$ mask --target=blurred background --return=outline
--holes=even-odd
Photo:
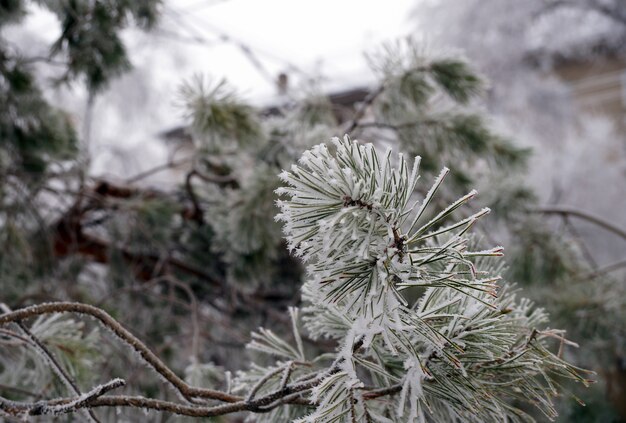
[[[16,306],[58,298],[78,299],[114,308],[127,303],[140,312],[118,314],[148,339],[155,339],[178,366],[205,377],[214,367],[236,368],[245,358],[225,362],[229,346],[215,352],[201,347],[224,332],[202,334],[199,346],[197,326],[181,328],[176,322],[189,318],[223,321],[225,331],[237,319],[246,320],[246,328],[281,317],[273,315],[299,300],[293,281],[302,277],[299,265],[284,254],[262,255],[259,251],[282,246],[279,231],[269,223],[242,226],[251,219],[242,211],[238,221],[224,220],[247,197],[269,222],[273,214],[273,167],[256,174],[259,151],[276,151],[271,143],[281,127],[320,112],[314,126],[292,130],[278,146],[298,150],[347,132],[364,141],[383,140],[381,145],[400,145],[407,152],[433,157],[433,168],[453,160],[469,147],[460,167],[469,176],[458,184],[478,186],[491,207],[503,218],[484,225],[482,236],[506,247],[509,279],[524,287],[524,293],[551,312],[554,326],[567,328],[569,337],[583,345],[570,359],[597,371],[599,383],[589,390],[574,391],[589,406],[583,409],[568,397],[561,402],[561,421],[626,421],[626,3],[622,0],[421,0],[371,1],[203,0],[123,1],[98,15],[98,1],[76,0],[16,1],[0,2],[1,127],[2,239],[6,253],[1,264],[0,300]],[[449,57],[462,58],[485,82],[484,89],[470,100],[451,105],[434,98],[423,104],[437,116],[454,118],[456,111],[480,115],[480,126],[443,125],[446,136],[429,132],[400,133],[371,96],[415,56],[433,61]],[[211,303],[204,279],[236,285],[258,272],[274,275],[275,286],[264,280],[246,286],[230,321],[221,320],[224,305]],[[212,133],[226,127],[240,139],[257,134],[257,119],[269,144],[243,157],[223,146],[216,149]],[[508,142],[490,147],[452,146],[495,134]],[[159,266],[172,266],[178,282],[163,284]],[[255,308],[245,301],[268,301],[259,318],[248,318]],[[54,124],[47,108],[43,118],[34,114],[50,106],[65,116]],[[28,130],[48,130],[45,143],[28,138]],[[153,317],[155,304],[167,304],[170,315]],[[409,146],[402,137],[422,137],[433,142]],[[233,335],[225,343],[240,349],[246,336]],[[182,352],[175,347],[191,336],[195,341]],[[13,102],[24,85],[34,91]],[[0,382],[15,381],[5,367]],[[356,128],[357,121],[369,119],[371,128]],[[382,118],[397,134],[391,136],[379,122]],[[217,227],[237,227],[224,235]],[[254,112],[254,123],[240,117]],[[279,157],[271,166],[288,166]],[[229,112],[239,113],[228,127]],[[409,50],[393,47],[408,42]],[[112,291],[124,299],[110,300]],[[242,231],[250,238],[236,240]],[[280,298],[265,299],[278,291]]]
[[[513,135],[517,144],[536,148],[528,178],[543,200],[557,203],[565,196],[569,205],[587,207],[625,225],[623,209],[625,165],[624,122],[625,107],[624,42],[626,36],[624,4],[604,0],[530,2],[525,6],[496,1],[480,6],[475,2],[397,1],[390,5],[374,2],[295,2],[265,1],[163,1],[157,25],[148,32],[131,27],[121,33],[132,67],[91,100],[87,88],[79,84],[45,87],[47,96],[70,113],[91,156],[90,174],[127,177],[166,160],[170,152],[162,139],[166,133],[182,125],[183,119],[178,94],[181,82],[202,73],[214,80],[226,78],[249,103],[262,108],[280,104],[292,93],[316,89],[330,95],[347,95],[347,101],[358,102],[358,91],[373,87],[376,76],[365,57],[386,42],[409,36],[418,38],[426,54],[458,53],[466,57],[490,83],[484,102],[495,125],[506,135]],[[61,35],[56,15],[33,2],[21,23],[3,28],[5,39],[27,56],[46,58],[50,45]],[[63,74],[62,68],[44,64],[36,69],[41,81]],[[619,246],[610,242],[605,253],[621,259]],[[172,182],[168,175],[158,182]]]

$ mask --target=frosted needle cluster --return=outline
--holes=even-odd
[[[547,315],[516,295],[495,273],[499,265],[488,258],[502,255],[502,248],[475,249],[467,233],[475,222],[489,212],[488,208],[467,214],[464,207],[477,193],[473,191],[437,211],[436,193],[450,170],[444,168],[425,195],[417,196],[419,157],[410,163],[401,155],[394,156],[390,150],[380,156],[372,144],[361,144],[346,137],[333,139],[331,145],[319,144],[304,153],[298,164],[279,175],[285,186],[277,191],[282,197],[278,219],[283,222],[289,248],[307,264],[308,277],[302,289],[307,305],[303,311],[303,328],[311,337],[335,339],[339,344],[329,370],[311,392],[310,401],[317,406],[313,412],[300,416],[300,422],[407,421],[526,421],[532,418],[513,405],[512,399],[528,400],[552,420],[556,415],[551,399],[558,394],[558,379],[564,377],[586,382],[575,368],[549,351],[547,342],[552,338],[563,339],[560,331],[542,329]]]

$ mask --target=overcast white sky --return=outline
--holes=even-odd
[[[386,41],[407,34],[411,28],[408,15],[416,0],[381,1],[377,0],[262,0],[171,0],[166,3],[162,25],[168,33],[160,36],[173,38],[172,31],[188,39],[198,39],[202,42],[178,41],[179,47],[188,52],[186,72],[199,71],[218,76],[225,76],[255,99],[262,100],[275,93],[269,76],[288,71],[292,79],[303,77],[323,78],[324,82],[332,88],[358,84],[368,78],[363,52],[371,49]],[[241,48],[249,47],[269,75],[263,75]],[[222,36],[230,37],[228,41],[223,41]]]
[[[217,79],[225,78],[239,90],[243,97],[257,104],[270,103],[276,94],[274,79],[281,71],[289,74],[291,86],[298,86],[314,78],[325,91],[335,91],[365,84],[372,80],[364,55],[366,51],[373,51],[383,43],[409,34],[416,26],[408,17],[418,0],[165,0],[160,26],[148,35],[130,29],[125,35],[134,70],[113,83],[107,92],[98,96],[94,110],[90,141],[95,173],[129,174],[165,160],[163,147],[155,141],[155,134],[182,124],[182,112],[176,105],[177,91],[182,82],[198,73]],[[28,46],[28,54],[45,55],[47,45],[58,36],[59,24],[53,16],[34,7],[26,22],[7,35],[17,43]],[[63,88],[50,93],[52,99],[73,114],[79,124],[84,116],[86,97],[84,89],[77,83],[70,89]]]

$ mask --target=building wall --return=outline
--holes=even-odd
[[[567,85],[570,90],[571,99],[574,106],[583,112],[581,118],[588,113],[599,116],[605,116],[611,119],[622,133],[626,133],[626,60],[613,59],[601,62],[591,63],[575,63],[565,64],[557,67],[556,72]]]

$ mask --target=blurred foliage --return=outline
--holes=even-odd
[[[56,15],[61,25],[61,34],[51,48],[52,57],[59,56],[68,62],[66,74],[64,80],[71,80],[77,77],[84,77],[87,87],[94,92],[104,89],[110,80],[129,69],[130,63],[124,44],[120,36],[120,31],[128,27],[131,22],[142,29],[150,29],[156,22],[161,0],[117,0],[113,1],[101,0],[92,1],[78,0],[40,0],[36,2]]]
[[[521,149],[492,131],[482,112],[473,103],[483,92],[484,82],[464,60],[446,57],[440,58],[429,54],[417,43],[411,39],[385,46],[381,51],[370,56],[370,62],[380,73],[384,89],[373,105],[373,119],[369,126],[392,130],[401,148],[408,153],[422,157],[421,168],[433,177],[444,165],[452,168],[457,187],[464,191],[476,185],[485,164],[493,171],[498,169],[523,170],[529,153],[527,149]]]
[[[187,117],[191,122],[191,129],[203,148],[213,151],[218,151],[228,146],[233,147],[232,142],[244,145],[254,142],[261,136],[261,129],[252,107],[240,100],[232,89],[228,87],[227,83],[223,80],[213,86],[210,82],[206,82],[203,77],[199,75],[189,82],[182,85],[180,93],[184,100],[185,107],[187,111]]]
[[[71,376],[85,382],[92,383],[97,380],[97,375],[92,370],[103,362],[104,357],[99,353],[100,334],[97,329],[86,330],[84,323],[55,314],[47,317],[40,317],[35,320],[29,331],[42,342]],[[0,342],[3,352],[0,356],[0,380],[4,384],[43,395],[59,396],[65,394],[65,386],[56,377],[55,371],[48,365],[48,359],[43,356],[37,347],[21,340],[4,337]],[[23,339],[27,339],[28,335],[22,334]]]
[[[4,175],[16,172],[22,172],[33,177],[40,176],[45,170],[50,159],[69,159],[76,151],[76,137],[68,116],[58,109],[46,102],[29,68],[16,57],[11,57],[7,51],[0,46],[0,106],[3,111],[0,115],[0,172]]]

